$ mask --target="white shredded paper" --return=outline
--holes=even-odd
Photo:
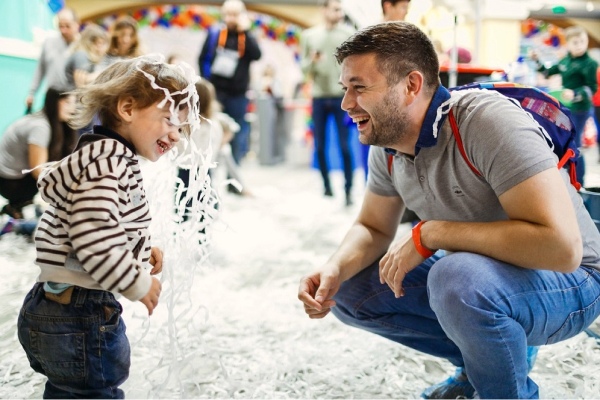
[[[341,198],[323,199],[317,172],[288,166],[261,168],[246,164],[243,173],[256,197],[247,198],[225,194],[217,217],[208,229],[209,243],[200,251],[192,239],[158,237],[155,232],[153,239],[165,244],[165,270],[161,277],[164,287],[158,308],[149,319],[143,304],[122,300],[132,351],[131,375],[123,387],[128,398],[331,398],[382,399],[417,398],[424,388],[445,379],[454,370],[448,362],[424,355],[371,334],[343,325],[331,315],[319,321],[307,319],[296,296],[299,278],[326,260],[339,243],[361,205],[344,209]],[[0,398],[41,398],[45,378],[31,370],[16,337],[15,327],[18,308],[37,275],[33,245],[12,233],[0,238],[0,294]],[[600,398],[600,345],[583,333],[559,344],[542,347],[531,376],[539,384],[541,398]],[[146,166],[145,184],[154,212],[169,204],[171,192],[161,189],[174,174],[166,159]],[[164,225],[170,227],[176,217],[164,212]],[[331,179],[342,188],[343,176],[334,174]]]

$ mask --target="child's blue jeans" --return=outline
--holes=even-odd
[[[36,283],[26,297],[18,318],[18,337],[26,353],[32,368],[48,378],[44,393],[44,398],[124,398],[124,392],[118,388],[128,377],[130,365],[130,347],[125,332],[125,325],[121,317],[122,307],[110,292],[73,287],[68,304],[62,304],[47,297],[42,283]]]
[[[554,343],[573,337],[582,331],[600,315],[600,272],[587,267],[582,267],[570,274],[516,267],[485,256],[463,252],[440,257],[437,253],[408,274],[403,281],[406,296],[396,299],[387,284],[380,284],[377,262],[342,284],[334,299],[338,303],[331,311],[344,323],[372,332],[422,352],[447,359],[457,366],[464,367],[470,381],[481,398],[535,398],[539,396],[538,387],[528,376],[527,347]]]

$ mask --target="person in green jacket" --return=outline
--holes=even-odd
[[[592,115],[592,98],[598,87],[596,73],[598,66],[597,62],[588,55],[588,35],[582,27],[572,26],[565,30],[566,43],[568,54],[555,65],[547,68],[538,61],[538,71],[543,73],[547,77],[551,75],[560,74],[562,78],[563,91],[560,100],[571,110],[572,118],[577,134],[576,138],[578,147],[581,147],[585,124]],[[577,167],[577,179],[583,186],[585,169],[584,157],[580,156]]]

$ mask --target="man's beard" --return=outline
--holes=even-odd
[[[400,101],[399,96],[390,91],[384,98],[380,106],[377,107],[370,113],[372,129],[369,136],[361,135],[361,143],[382,147],[389,147],[398,143],[406,134],[405,128],[408,126],[408,115],[406,111],[399,109]],[[377,120],[377,127],[372,123]]]

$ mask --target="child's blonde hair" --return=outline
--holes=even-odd
[[[95,58],[97,57],[92,50],[93,45],[95,44],[97,40],[102,40],[108,43],[109,39],[109,35],[107,31],[100,26],[96,24],[90,23],[83,30],[78,41],[74,44],[73,51],[84,50],[92,62],[96,63],[101,60]]]
[[[568,41],[572,38],[578,37],[582,35],[586,35],[587,37],[587,33],[585,29],[580,26],[573,26],[566,28],[564,32],[566,41]]]
[[[142,109],[158,102],[164,102],[160,105],[170,108],[175,119],[180,111],[188,110],[188,117],[186,121],[178,121],[182,126],[182,132],[188,136],[198,116],[194,117],[194,111],[197,115],[197,96],[194,86],[194,82],[197,77],[185,72],[182,67],[166,64],[162,59],[151,56],[142,56],[128,60],[119,61],[109,66],[90,84],[75,90],[80,104],[70,123],[74,128],[82,128],[88,125],[93,119],[97,115],[102,125],[114,130],[122,123],[117,110],[117,106],[119,99],[127,97],[133,98],[136,108]]]

